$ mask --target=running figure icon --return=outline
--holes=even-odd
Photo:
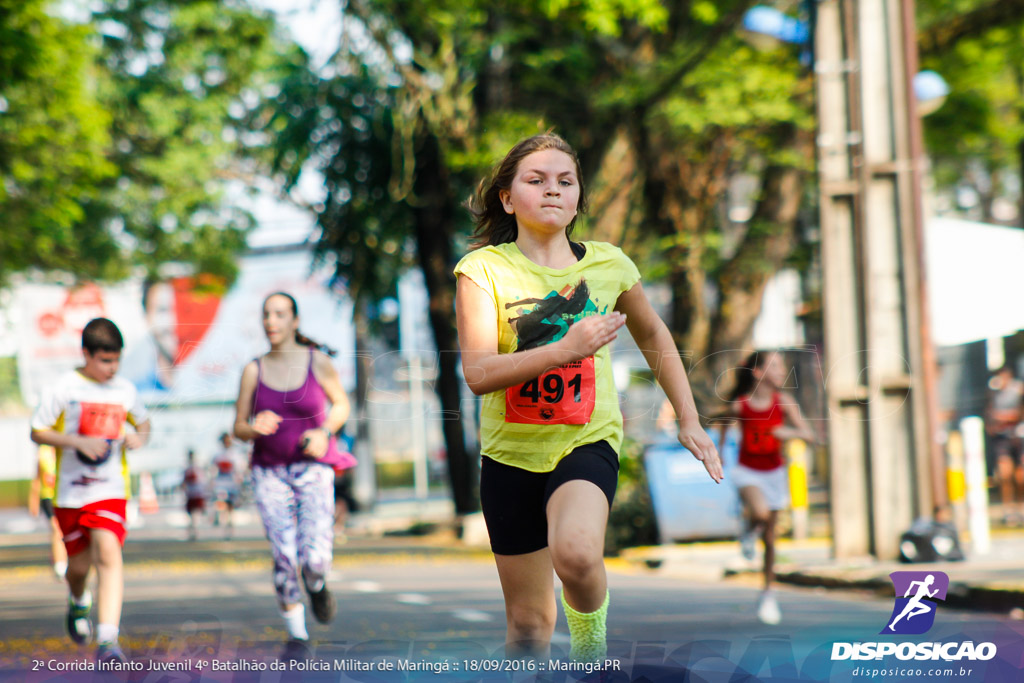
[[[938,587],[932,591],[927,590],[933,585],[936,577],[932,574],[928,574],[923,581],[912,581],[903,597],[907,598],[917,585],[917,592],[906,604],[904,608],[896,618],[889,624],[888,629],[895,632],[895,624],[905,617],[908,621],[913,617],[933,611],[934,607],[921,601],[925,598],[933,598],[939,591]]]

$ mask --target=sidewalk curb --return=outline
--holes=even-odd
[[[944,604],[963,609],[999,612],[1006,612],[1016,608],[1024,609],[1024,584],[1004,587],[988,584],[973,584],[962,581],[951,580]],[[781,569],[775,573],[777,581],[798,586],[846,590],[867,590],[882,596],[891,596],[893,589],[892,583],[888,575],[854,578],[825,574],[804,570],[789,570]],[[908,570],[912,570],[916,565],[904,565]]]

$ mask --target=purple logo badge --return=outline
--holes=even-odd
[[[940,571],[899,571],[889,574],[895,589],[895,604],[891,615],[885,628],[879,633],[886,634],[916,635],[926,633],[933,625],[937,605],[935,601],[945,599],[949,583],[948,575]]]

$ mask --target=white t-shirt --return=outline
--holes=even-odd
[[[87,459],[72,448],[57,448],[57,472],[55,506],[65,508],[78,508],[101,500],[130,498],[130,481],[124,441],[126,423],[134,426],[148,420],[148,412],[140,400],[135,386],[127,380],[116,376],[108,382],[100,383],[86,377],[78,371],[72,371],[60,377],[45,393],[32,419],[31,426],[34,431],[53,430],[62,433],[104,438],[111,444],[106,456],[97,462]]]

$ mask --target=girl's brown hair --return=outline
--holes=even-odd
[[[566,237],[570,235],[578,216],[586,211],[586,197],[580,164],[576,153],[570,145],[559,136],[549,132],[536,135],[521,141],[514,146],[488,177],[481,181],[475,193],[466,204],[476,223],[473,247],[492,246],[516,241],[518,230],[515,215],[506,213],[499,192],[510,189],[520,162],[529,155],[535,152],[553,149],[566,153],[574,162],[579,190],[577,213],[566,227]]]
[[[736,370],[736,383],[728,398],[729,402],[734,402],[740,398],[749,394],[757,386],[757,379],[754,373],[755,370],[763,368],[773,353],[772,351],[759,350],[749,354]]]
[[[295,337],[295,341],[299,344],[314,348],[332,357],[336,356],[337,351],[326,345],[315,341],[302,334],[300,331],[296,330]],[[276,296],[280,296],[286,298],[289,302],[294,317],[298,318],[298,310],[297,303],[293,296],[284,292],[278,291],[267,296],[264,300],[264,309],[268,300]]]

